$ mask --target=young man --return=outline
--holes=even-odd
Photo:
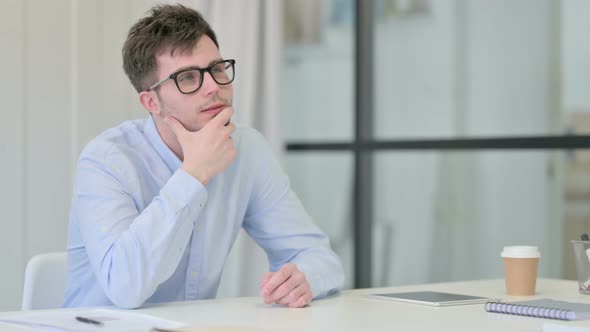
[[[328,238],[315,226],[290,188],[288,178],[271,154],[271,149],[261,135],[253,129],[237,126],[232,121],[232,85],[235,61],[221,57],[215,34],[198,12],[180,5],[163,5],[155,7],[131,28],[123,49],[124,70],[139,94],[139,102],[151,113],[147,119],[126,122],[101,134],[85,148],[79,159],[71,211],[68,245],[68,283],[64,307],[111,305],[133,309],[147,303],[214,298],[216,294],[225,260],[241,227],[267,252],[271,271],[262,276],[259,290],[265,302],[300,307],[309,304],[311,300],[340,289],[344,283],[341,262],[330,248]]]

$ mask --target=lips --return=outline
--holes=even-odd
[[[222,104],[215,104],[217,105],[213,105],[207,108],[202,110],[201,112],[212,113],[217,113],[221,112],[224,109],[226,105]]]

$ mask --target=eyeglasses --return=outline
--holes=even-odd
[[[146,91],[153,90],[168,80],[173,79],[179,91],[184,94],[190,94],[196,92],[202,85],[205,73],[208,72],[216,83],[220,85],[225,85],[229,84],[234,80],[235,74],[235,60],[231,59],[217,62],[206,68],[190,68],[181,70],[171,74],[167,77],[151,86]]]

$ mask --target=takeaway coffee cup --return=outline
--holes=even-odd
[[[505,280],[507,294],[517,296],[526,296],[535,294],[536,283],[540,254],[537,246],[508,246],[503,248],[501,256],[504,260]]]

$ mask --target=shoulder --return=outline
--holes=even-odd
[[[279,161],[277,153],[273,148],[269,141],[257,130],[247,126],[238,125],[233,136],[235,145],[238,152],[238,158],[239,164],[245,166],[247,170],[253,174],[265,175],[268,176],[282,172],[282,167]]]
[[[130,120],[122,123],[115,127],[106,130],[100,134],[88,143],[83,150],[80,156],[80,160],[85,159],[105,160],[117,156],[125,155],[134,152],[140,146],[146,142],[143,130],[145,124],[145,120]]]
[[[253,128],[245,125],[238,125],[233,136],[235,146],[238,152],[238,158],[250,165],[254,165],[254,167],[267,167],[268,164],[273,164],[278,162],[276,152],[273,148],[270,143],[260,132]]]
[[[235,134],[232,136],[237,147],[241,150],[254,151],[258,151],[262,150],[270,152],[270,145],[266,138],[258,131],[251,127],[245,125],[237,124]]]

